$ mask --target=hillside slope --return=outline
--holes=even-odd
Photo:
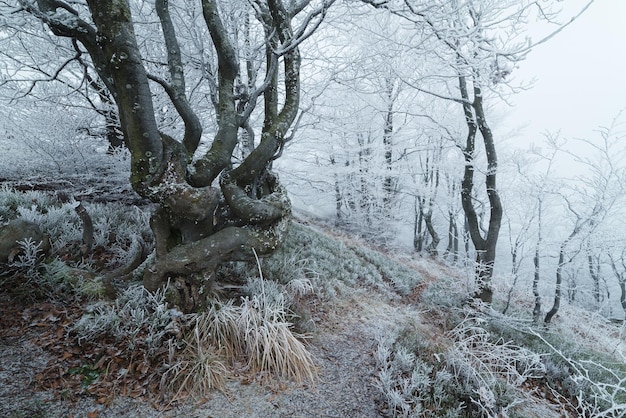
[[[89,346],[102,349],[103,345],[77,345],[77,324],[87,313],[91,321],[105,308],[88,308],[84,303],[57,301],[17,305],[10,290],[3,286],[0,308],[2,323],[0,346],[0,415],[10,417],[41,416],[138,417],[256,417],[501,416],[537,417],[586,416],[622,416],[626,408],[626,368],[623,343],[624,328],[596,322],[604,333],[606,352],[600,354],[590,341],[599,337],[591,332],[569,341],[567,331],[534,329],[523,317],[524,306],[517,306],[518,318],[504,317],[487,308],[474,309],[465,304],[471,291],[471,278],[461,270],[433,260],[379,250],[362,241],[302,219],[292,225],[287,242],[277,254],[262,263],[261,271],[266,283],[276,283],[276,290],[268,284],[261,285],[262,296],[288,294],[290,310],[298,314],[292,331],[305,335],[304,344],[316,363],[317,379],[299,383],[276,376],[270,371],[254,372],[236,361],[224,365],[228,371],[223,389],[196,394],[179,391],[180,399],[158,395],[147,382],[144,391],[127,390],[110,375],[128,373],[132,367],[115,367],[115,361],[105,364],[102,353],[87,352]],[[252,298],[255,291],[249,279],[245,298]],[[47,381],[54,365],[58,379]],[[81,379],[78,386],[68,381],[77,376]],[[143,376],[158,372],[145,369]]]

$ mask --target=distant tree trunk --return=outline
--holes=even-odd
[[[568,277],[568,285],[567,289],[568,301],[570,304],[574,302],[575,302],[578,291],[577,280],[576,282],[577,276],[577,272],[569,272]]]
[[[534,272],[532,286],[532,290],[534,297],[533,320],[534,323],[538,323],[540,319],[541,311],[541,298],[538,287],[539,282],[540,278],[540,259],[539,244],[538,242],[535,248],[535,253],[533,259],[534,268]]]
[[[335,204],[335,224],[337,225],[341,224],[343,216],[342,212],[343,202],[339,177],[339,174],[335,172],[334,177]],[[331,156],[330,162],[333,167],[336,163],[335,156]]]
[[[560,247],[558,264],[556,272],[556,277],[555,296],[553,305],[549,312],[545,315],[544,322],[545,324],[549,324],[556,313],[557,313],[560,306],[561,298],[563,273],[563,269],[566,263],[565,258],[565,250],[568,243],[570,239],[567,239],[562,243]]]
[[[491,303],[493,296],[491,281],[496,255],[496,248],[502,217],[502,206],[496,185],[497,161],[494,138],[485,118],[482,90],[474,79],[473,100],[469,97],[466,76],[459,76],[459,83],[463,109],[468,130],[465,147],[463,151],[465,159],[465,167],[461,190],[462,204],[466,216],[468,231],[476,252],[476,275],[477,291],[474,296],[486,303]],[[481,226],[473,203],[474,173],[474,157],[476,150],[475,142],[477,131],[481,133],[487,158],[486,189],[490,205],[490,217],[486,237],[481,236]]]
[[[619,300],[622,305],[622,309],[624,310],[624,314],[626,314],[626,278],[621,278],[623,279],[619,281],[620,295]]]
[[[394,179],[392,175],[393,171],[393,131],[394,127],[393,123],[394,109],[394,84],[392,79],[388,78],[386,80],[386,90],[388,105],[385,115],[385,122],[383,130],[383,136],[384,156],[386,167],[386,173],[383,182],[383,200],[384,216],[389,216],[390,214],[394,191]]]
[[[414,205],[414,221],[413,242],[414,250],[419,253],[423,251],[424,238],[422,230],[424,221],[423,208],[424,203],[422,197],[416,195]]]
[[[538,203],[537,240],[535,246],[535,250],[533,260],[534,268],[534,272],[532,285],[532,289],[534,297],[533,320],[534,324],[540,322],[541,310],[541,297],[539,292],[540,270],[540,246],[542,245],[543,221],[543,200],[540,196]]]
[[[429,208],[428,212],[424,215],[424,221],[427,228],[428,232],[431,237],[431,241],[426,249],[429,254],[433,256],[437,256],[438,252],[437,248],[439,244],[440,240],[439,236],[434,227],[432,219],[432,208]]]
[[[448,235],[447,246],[444,255],[445,259],[451,255],[454,262],[456,262],[458,258],[458,246],[459,242],[458,237],[458,229],[455,217],[455,215],[452,211],[448,211],[448,218],[449,221],[448,226]]]
[[[590,249],[588,248],[587,258],[588,270],[593,282],[593,295],[595,302],[599,305],[602,300],[602,294],[600,290],[601,270],[601,266],[599,260],[594,260],[593,254],[592,254]]]
[[[513,292],[517,284],[519,277],[519,272],[522,259],[519,256],[519,252],[522,244],[521,240],[522,234],[519,234],[515,240],[511,245],[511,274],[513,278],[513,282],[508,292],[505,306],[502,312],[504,315],[507,312],[511,302]],[[511,228],[511,222],[508,223],[509,229],[509,236],[511,240],[513,235]]]
[[[452,201],[450,201],[448,209],[448,241],[444,256],[446,258],[452,255],[453,262],[457,263],[459,255],[459,234],[457,222],[457,216],[454,209]],[[456,182],[450,181],[448,176],[446,176],[449,186],[449,197],[457,196],[457,189]]]
[[[620,258],[615,257],[609,252],[608,254],[611,266],[620,288],[620,302],[625,315],[625,322],[626,320],[626,249],[622,250]],[[619,260],[620,266],[618,267],[618,262]]]
[[[359,167],[359,206],[361,213],[368,227],[372,225],[372,209],[374,198],[372,195],[368,181],[370,180],[370,171],[371,155],[372,151],[371,147],[370,138],[366,138],[364,135],[358,134],[359,146],[359,151],[358,155]]]
[[[468,260],[472,258],[471,255],[470,241],[471,241],[470,237],[468,223],[467,224],[467,219],[465,216],[463,227],[463,239],[465,258]]]
[[[453,228],[453,260],[455,263],[458,262],[459,256],[459,233],[455,214],[452,214],[453,216],[452,224]]]
[[[555,296],[553,306],[544,318],[544,323],[549,324],[558,311],[560,306],[562,292],[563,270],[564,266],[572,261],[573,257],[571,257],[567,260],[565,258],[567,247],[572,240],[581,233],[582,230],[588,226],[593,226],[596,218],[602,210],[602,202],[597,202],[588,218],[582,218],[571,206],[569,200],[565,199],[569,209],[576,217],[576,221],[574,227],[569,235],[562,243],[559,250],[559,262],[557,267],[556,276]]]
[[[432,220],[435,200],[440,180],[438,163],[440,160],[437,155],[433,157],[432,166],[429,168],[427,162],[427,174],[426,172],[428,189],[430,190],[428,198],[428,208],[424,216],[424,221],[431,239],[431,241],[426,250],[430,255],[437,256],[438,252],[437,248],[440,242],[440,238],[435,228]]]

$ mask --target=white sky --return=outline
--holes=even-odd
[[[517,81],[535,81],[531,90],[521,92],[513,96],[510,100],[515,106],[507,111],[505,124],[514,127],[525,126],[514,141],[522,148],[526,148],[528,143],[540,141],[541,133],[546,131],[555,132],[559,130],[565,138],[588,137],[595,128],[609,125],[621,110],[626,110],[626,16],[626,0],[595,0],[588,10],[576,21],[546,43],[536,48],[520,66],[515,75]],[[588,0],[566,0],[568,16],[572,16],[586,4]],[[620,119],[626,121],[626,114]]]

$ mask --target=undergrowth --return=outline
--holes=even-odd
[[[302,268],[310,273],[306,274],[310,280],[317,295],[325,301],[331,301],[344,294],[364,286],[374,289],[389,298],[394,298],[400,295],[406,295],[422,281],[421,277],[413,270],[398,263],[385,261],[386,257],[377,251],[363,247],[348,245],[317,231],[313,228],[296,223],[292,223],[288,237],[283,244],[264,266],[272,270],[275,264],[286,264],[278,260],[292,260],[296,257]]]
[[[0,283],[25,299],[44,299],[62,301],[72,297],[88,303],[82,317],[66,327],[72,342],[87,351],[90,346],[100,353],[95,360],[71,369],[95,374],[89,385],[132,383],[153,388],[170,401],[190,396],[200,399],[214,389],[225,390],[233,377],[290,379],[297,383],[316,382],[318,372],[315,360],[306,347],[307,333],[316,329],[309,311],[312,303],[330,306],[337,300],[366,289],[396,304],[423,282],[418,273],[380,252],[347,240],[333,239],[309,226],[293,223],[284,245],[272,256],[259,262],[257,266],[241,263],[229,264],[227,274],[238,278],[213,295],[206,311],[185,315],[167,303],[166,289],[152,294],[130,276],[113,301],[103,300],[104,284],[100,274],[125,265],[138,253],[153,248],[147,211],[118,204],[84,204],[94,223],[94,247],[92,252],[82,252],[82,225],[74,209],[76,202],[64,202],[42,192],[16,192],[5,187],[0,189],[0,216],[3,222],[18,218],[37,224],[50,239],[50,250],[46,252],[42,243],[27,239],[19,243],[19,249],[3,267]],[[429,318],[440,335],[425,335],[417,323],[401,324],[380,338],[374,353],[376,382],[386,415],[408,417],[523,417],[529,396],[542,397],[573,416],[618,417],[626,415],[626,364],[618,349],[601,351],[581,340],[594,338],[592,331],[582,337],[580,328],[565,330],[539,328],[523,317],[504,316],[486,308],[474,309],[466,305],[472,287],[458,278],[442,276],[431,282],[419,295],[420,318]]]
[[[439,338],[423,334],[423,329],[410,323],[380,338],[376,353],[377,367],[377,385],[389,416],[416,417],[525,417],[532,406],[531,398],[536,397],[544,403],[547,399],[555,415],[590,417],[622,417],[626,412],[626,363],[613,351],[613,355],[589,348],[588,344],[566,332],[535,326],[530,318],[506,316],[486,307],[475,308],[465,305],[467,298],[451,278],[442,278],[426,289],[422,296],[422,315],[430,318],[442,330]]]
[[[49,299],[60,300],[75,296],[80,298],[95,299],[102,297],[104,287],[100,276],[118,267],[123,266],[140,252],[149,252],[153,245],[147,211],[117,203],[82,203],[93,222],[93,248],[85,248],[83,240],[84,227],[75,209],[78,203],[72,200],[64,201],[51,194],[39,191],[19,192],[4,186],[0,190],[0,219],[4,222],[20,220],[36,226],[44,235],[49,247],[45,249],[43,243],[28,239],[17,242],[15,255],[3,265],[0,274],[0,283],[25,300]]]

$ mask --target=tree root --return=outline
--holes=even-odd
[[[291,217],[291,204],[285,190],[274,176],[268,175],[271,193],[259,199],[250,198],[244,190],[226,176],[222,178],[220,184],[224,197],[221,208],[215,208],[215,191],[210,191],[211,199],[199,199],[205,203],[211,202],[208,209],[203,212],[207,217],[196,216],[196,220],[192,222],[175,216],[179,211],[172,213],[162,206],[154,215],[151,224],[156,237],[157,257],[155,263],[144,271],[143,284],[150,291],[156,291],[168,282],[176,284],[177,294],[175,303],[185,310],[193,310],[199,302],[199,293],[206,283],[206,277],[214,277],[215,270],[225,262],[236,261],[254,261],[256,256],[263,256],[271,254],[278,248],[285,238]],[[186,193],[177,195],[177,208],[181,207],[186,196],[193,196]],[[210,188],[205,188],[204,193],[208,192]],[[193,234],[186,230],[191,228]],[[173,246],[175,240],[180,240]],[[198,200],[196,195],[194,201]]]

